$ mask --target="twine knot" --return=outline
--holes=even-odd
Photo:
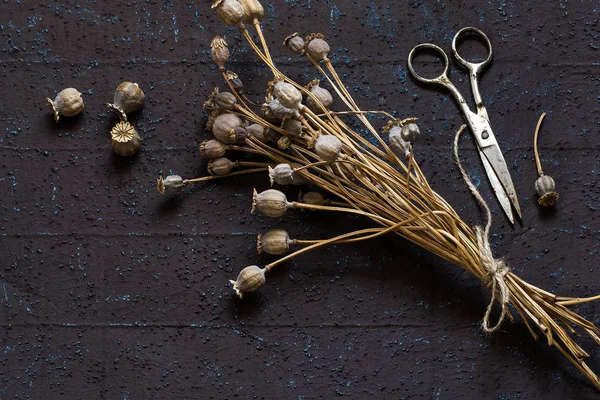
[[[486,212],[487,220],[485,227],[477,226],[474,228],[481,262],[485,272],[481,277],[483,285],[491,290],[492,296],[483,319],[481,326],[484,332],[490,334],[496,332],[500,327],[505,317],[508,313],[507,306],[510,300],[510,292],[505,279],[506,275],[510,272],[510,268],[500,259],[495,259],[492,252],[489,241],[489,236],[492,220],[491,211],[468,175],[461,162],[458,153],[458,145],[459,139],[467,125],[463,125],[456,134],[454,142],[454,156],[462,176],[466,184],[475,198]],[[490,326],[490,318],[493,306],[496,299],[500,304],[502,309],[501,314],[497,322],[494,326]]]

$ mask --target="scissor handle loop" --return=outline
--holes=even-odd
[[[433,84],[444,84],[449,80],[447,75],[449,66],[449,60],[447,55],[442,48],[434,44],[430,43],[424,43],[418,45],[413,48],[409,54],[408,59],[408,67],[412,75],[418,80],[422,82]],[[442,73],[437,77],[433,78],[426,78],[421,76],[417,73],[413,67],[413,58],[417,52],[424,49],[431,49],[437,52],[442,55],[444,62],[444,69]]]
[[[457,32],[454,37],[452,43],[452,50],[455,57],[459,63],[465,66],[470,69],[475,68],[482,68],[490,62],[492,58],[492,47],[491,43],[489,39],[485,33],[479,29],[474,27],[464,27]],[[480,63],[476,63],[470,62],[462,58],[459,54],[457,48],[457,44],[460,36],[468,32],[474,32],[484,40],[486,44],[488,51],[488,56],[484,61]]]

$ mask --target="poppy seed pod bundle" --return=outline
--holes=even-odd
[[[213,176],[223,176],[229,174],[233,168],[237,166],[237,162],[234,162],[226,158],[222,157],[209,161],[207,168],[208,172]]]
[[[320,87],[320,80],[315,80],[308,85],[308,88],[310,91],[316,98],[318,102],[310,96],[307,97],[306,105],[314,112],[317,113],[321,113],[327,110],[329,110],[333,103],[333,97],[331,93],[326,89]],[[322,109],[325,107],[325,110]]]
[[[112,104],[107,105],[119,114],[120,114],[122,120],[126,120],[126,114],[135,112],[142,108],[145,100],[145,95],[137,83],[127,82],[123,82],[116,88]]]
[[[277,218],[283,216],[286,212],[288,208],[292,207],[292,203],[288,202],[285,194],[277,190],[271,189],[258,193],[254,188],[253,195],[252,212],[257,211],[269,217]]]
[[[169,191],[177,191],[184,187],[185,183],[182,177],[177,175],[171,175],[164,179],[161,175],[157,180],[157,185],[159,193],[162,195]]]
[[[223,23],[229,26],[234,26],[239,25],[242,20],[244,16],[244,9],[242,5],[236,0],[217,0],[212,6],[211,8],[216,8],[218,17],[220,18]]]
[[[304,51],[304,40],[300,37],[298,32],[296,32],[286,37],[283,43],[285,47],[289,49],[291,51],[297,54],[302,54]]]
[[[141,141],[140,135],[138,133],[130,123],[126,121],[121,121],[114,126],[111,131],[111,142],[113,150],[115,153],[121,156],[131,156],[137,153],[140,147]]]
[[[315,149],[320,158],[328,163],[334,162],[339,156],[341,152],[342,146],[342,142],[336,137],[332,135],[320,135],[316,141],[315,145]]]
[[[309,41],[306,47],[306,53],[313,59],[318,62],[319,61],[328,59],[328,56],[331,50],[327,42],[323,39],[319,37],[314,38]]]
[[[235,144],[235,132],[234,130],[242,125],[242,121],[237,115],[230,113],[225,113],[216,117],[212,125],[212,132],[215,137],[220,141],[226,144]]]
[[[210,139],[208,140],[204,140],[199,146],[199,151],[202,157],[208,159],[214,159],[218,158],[223,157],[230,146],[226,145],[223,143],[215,139]]]
[[[244,14],[243,19],[244,22],[254,24],[258,24],[260,20],[264,17],[264,8],[261,3],[257,0],[238,0],[242,6],[244,10]]]
[[[287,253],[289,249],[291,242],[289,235],[285,230],[279,229],[273,229],[262,235],[259,232],[257,239],[257,250],[260,255],[263,251],[271,255],[281,255]]]
[[[229,49],[227,43],[223,37],[219,36],[215,36],[212,40],[210,44],[211,56],[213,60],[220,70],[224,70],[227,62],[229,58]]]
[[[410,143],[406,141],[402,138],[401,132],[402,128],[398,126],[393,126],[389,131],[389,144],[393,151],[406,157],[410,156]]]
[[[236,293],[241,299],[245,293],[253,292],[261,288],[265,283],[265,276],[266,270],[262,269],[257,266],[250,266],[243,269],[239,274],[235,281],[231,280],[230,281]]]
[[[293,110],[296,110],[300,108],[302,100],[302,95],[300,91],[295,87],[287,82],[279,81],[274,86],[273,90],[273,94],[283,107]]]
[[[80,92],[73,88],[67,88],[58,93],[54,100],[47,98],[46,100],[48,105],[52,110],[55,122],[59,121],[61,115],[67,117],[72,117],[78,115],[84,108],[84,103]]]

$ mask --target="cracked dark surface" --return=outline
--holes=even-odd
[[[0,199],[0,330],[0,398],[303,398],[404,398],[593,399],[599,395],[558,351],[532,339],[523,322],[507,323],[492,337],[483,336],[478,326],[490,296],[471,275],[392,235],[354,246],[336,246],[304,256],[275,269],[261,292],[239,301],[227,283],[246,265],[269,262],[270,256],[255,254],[255,234],[275,227],[286,228],[295,239],[325,238],[370,225],[362,218],[291,212],[279,221],[249,214],[252,188],[268,188],[267,176],[239,177],[191,188],[179,195],[159,196],[154,178],[174,172],[188,178],[207,174],[196,148],[205,137],[202,104],[215,86],[225,87],[210,60],[208,45],[213,35],[225,33],[233,52],[229,68],[238,72],[256,99],[270,76],[234,30],[223,27],[205,2],[39,2],[10,0],[0,3]],[[594,2],[543,2],[504,3],[287,0],[266,7],[265,31],[278,66],[303,83],[319,76],[306,60],[291,56],[280,44],[289,33],[323,31],[333,48],[332,59],[361,106],[419,118],[422,136],[415,153],[432,186],[472,225],[483,219],[451,159],[451,142],[463,119],[451,97],[416,83],[406,71],[406,57],[413,45],[430,40],[449,50],[452,35],[464,25],[476,25],[489,35],[495,55],[480,84],[491,121],[510,168],[523,211],[524,223],[511,229],[493,196],[470,137],[461,141],[464,163],[494,210],[492,246],[528,282],[560,295],[581,297],[600,294],[598,271],[600,190],[599,81],[600,10]],[[131,118],[143,139],[141,152],[129,160],[112,154],[108,133],[117,120],[105,106],[122,80],[138,82],[148,97],[144,108]],[[555,179],[561,198],[554,209],[539,209],[533,187],[536,176],[532,145],[536,120],[543,111],[548,113],[539,141],[544,171]],[[81,115],[55,124],[44,100],[70,85],[84,93],[86,108]],[[600,373],[600,350],[590,339],[580,340],[591,355],[590,366]],[[600,323],[600,306],[591,303],[576,309],[587,318]],[[452,79],[468,94],[464,72],[452,63]]]

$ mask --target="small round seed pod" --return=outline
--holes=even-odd
[[[137,153],[140,147],[141,141],[140,135],[138,133],[130,123],[126,121],[121,121],[114,126],[111,131],[111,140],[113,151],[120,156],[131,156]]]
[[[331,50],[329,45],[324,39],[320,38],[311,39],[306,48],[306,51],[309,56],[317,62],[323,60],[327,59],[329,54]]]
[[[401,131],[401,135],[402,139],[406,142],[412,143],[416,142],[417,139],[420,133],[419,128],[417,124],[413,122],[407,124],[402,126]]]
[[[299,201],[306,204],[315,205],[325,205],[326,202],[324,197],[321,193],[315,192],[306,192],[308,193],[301,194],[299,197]]]
[[[257,243],[257,250],[260,255],[263,251],[271,255],[280,255],[284,254],[288,252],[291,242],[289,235],[285,230],[279,229],[273,229],[264,234],[265,235],[258,234]]]
[[[336,137],[332,135],[320,135],[316,141],[315,145],[315,149],[320,158],[324,161],[331,163],[337,159],[341,152],[342,146],[342,142]]]
[[[302,130],[303,128],[302,124],[299,120],[292,118],[287,118],[284,123],[283,128],[287,133],[293,136],[298,136],[302,134]]]
[[[244,91],[244,86],[242,81],[237,74],[231,71],[227,71],[226,74],[227,79],[231,85],[234,91],[240,94],[245,92]]]
[[[271,186],[275,183],[282,185],[287,185],[292,184],[294,175],[294,171],[289,164],[278,164],[275,168],[268,166],[269,175]]]
[[[279,81],[274,85],[273,89],[273,93],[276,99],[285,107],[289,109],[295,110],[299,109],[302,101],[302,95],[300,91],[295,87],[287,82]]]
[[[72,117],[78,115],[84,108],[84,103],[80,92],[73,88],[67,88],[58,93],[54,100],[47,98],[46,100],[48,105],[52,110],[55,122],[58,122],[61,115],[67,117]]]
[[[243,21],[247,23],[256,24],[264,17],[264,8],[258,0],[238,0],[243,7],[244,11]]]
[[[300,37],[298,32],[296,32],[286,37],[283,43],[286,48],[297,54],[302,54],[304,50],[304,40]]]
[[[232,170],[232,169],[238,165],[237,162],[234,162],[224,157],[222,157],[209,161],[207,169],[210,175],[215,176],[223,176],[229,174]]]
[[[290,138],[286,136],[281,136],[277,141],[278,148],[282,150],[288,150],[292,143],[291,139]]]
[[[263,126],[259,124],[253,124],[246,127],[246,131],[248,135],[254,137],[260,141],[264,143],[268,141],[269,139],[268,133],[268,129]]]
[[[406,141],[402,138],[401,132],[402,128],[398,126],[393,126],[389,131],[389,144],[393,151],[406,157],[409,157],[410,153],[410,143]]]
[[[234,26],[239,25],[244,15],[244,9],[242,5],[236,0],[217,0],[210,8],[217,8],[217,14],[223,23],[229,26]]]
[[[220,36],[215,36],[212,40],[210,44],[211,56],[213,60],[220,70],[224,70],[226,64],[229,58],[230,53],[229,50],[228,45],[224,38]]]
[[[127,82],[123,82],[116,88],[112,104],[109,103],[108,106],[119,115],[122,121],[127,121],[127,114],[137,111],[143,106],[145,98],[144,94],[137,83]]]
[[[199,146],[199,151],[202,157],[208,159],[214,159],[218,158],[223,157],[230,146],[226,145],[219,141],[215,139],[211,139],[209,140],[204,140]]]
[[[311,96],[308,96],[306,103],[310,110],[316,113],[320,113],[324,111],[323,105],[327,111],[333,105],[333,97],[331,93],[326,89],[320,87],[320,80],[316,80],[311,82],[308,87],[311,93],[317,98],[319,102],[315,101]]]
[[[235,143],[238,144],[243,144],[245,141],[248,135],[246,129],[240,126],[241,127],[237,127],[234,129]]]
[[[545,207],[553,206],[559,198],[559,194],[555,191],[556,187],[555,182],[550,176],[542,175],[538,177],[535,183],[535,187],[537,194],[539,197],[538,204]]]
[[[221,92],[214,96],[214,104],[220,109],[226,111],[231,111],[236,108],[237,103],[237,99],[232,93],[228,92]]]
[[[255,188],[253,194],[252,212],[257,211],[269,217],[277,218],[283,216],[292,205],[287,199],[284,193],[277,190],[271,189],[258,193]]]
[[[231,144],[235,143],[235,134],[234,130],[242,125],[242,121],[237,115],[230,113],[225,113],[216,117],[213,123],[212,128],[212,132],[215,137],[220,141],[226,144]]]
[[[253,292],[264,286],[265,282],[265,275],[266,271],[264,268],[262,269],[257,266],[250,266],[243,269],[239,274],[235,281],[231,280],[229,281],[233,286],[233,288],[238,296],[242,299],[244,294],[247,293]]]
[[[177,175],[170,175],[163,179],[161,175],[157,180],[157,186],[158,190],[161,195],[165,194],[165,192],[178,191],[186,185],[182,177]]]

